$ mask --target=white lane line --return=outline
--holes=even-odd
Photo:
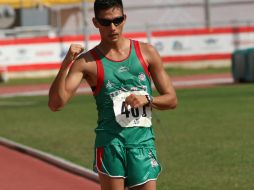
[[[214,79],[211,79],[199,80],[177,81],[173,81],[173,85],[176,87],[187,86],[204,85],[215,84],[225,84],[232,83],[234,82],[232,78],[218,78]]]
[[[0,97],[4,98],[8,98],[22,96],[44,96],[48,95],[48,90],[37,90],[33,91],[21,92],[16,92],[6,93],[0,94]],[[87,87],[83,87],[78,89],[77,93],[90,93],[91,91],[91,89]]]

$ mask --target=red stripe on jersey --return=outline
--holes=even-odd
[[[103,84],[104,78],[104,71],[102,63],[99,57],[99,56],[94,49],[90,51],[92,52],[91,53],[93,57],[96,62],[97,68],[97,84],[95,89],[93,93],[95,95],[97,95],[99,92]]]
[[[148,77],[149,76],[150,78],[150,73],[148,69],[147,65],[142,55],[139,43],[138,41],[133,41],[134,43],[134,47],[139,60],[141,64],[144,69],[144,70]]]
[[[99,147],[101,148],[97,148],[96,151],[96,162],[97,170],[100,172],[102,172],[102,163],[103,151],[103,147]]]

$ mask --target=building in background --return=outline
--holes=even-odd
[[[182,0],[123,0],[128,20],[125,27],[125,33],[127,37],[143,41],[148,42],[155,46],[161,55],[165,64],[176,66],[192,66],[196,67],[213,66],[228,66],[233,51],[237,49],[254,47],[254,15],[252,14],[254,7],[254,0],[194,0],[190,1]],[[29,74],[36,71],[43,71],[47,74],[58,68],[71,43],[79,43],[84,44],[86,50],[95,46],[100,41],[99,36],[91,21],[93,14],[93,0],[0,0],[0,72],[7,72],[12,74],[23,73]]]
[[[126,13],[128,17],[128,21],[126,25],[126,31],[144,31],[148,29],[174,29],[193,28],[210,27],[233,26],[241,26],[252,25],[254,22],[253,8],[254,10],[254,1],[248,0],[194,0],[190,1],[182,0],[149,0],[145,1],[139,0],[123,0],[125,7]],[[29,29],[29,35],[32,35],[30,31],[34,28],[35,35],[37,31],[41,36],[41,31],[50,32],[51,35],[53,31],[57,35],[68,35],[83,34],[85,19],[89,22],[87,22],[89,33],[93,33],[96,31],[92,25],[91,20],[93,16],[93,0],[7,0],[0,0],[0,6],[7,6],[12,7],[15,11],[16,18],[14,23],[10,26],[5,28],[1,28],[0,36],[9,36],[14,35],[14,31],[16,31],[16,36],[26,35],[24,30]],[[15,30],[13,31],[7,29],[9,29]]]

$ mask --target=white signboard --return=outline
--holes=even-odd
[[[239,28],[239,34],[234,34],[230,28],[222,29],[219,28],[211,32],[203,30],[190,30],[172,31],[152,32],[150,41],[157,49],[162,57],[162,59],[165,63],[170,62],[173,60],[180,63],[187,60],[204,59],[229,59],[233,51],[237,48],[246,48],[254,46],[254,27],[248,30]],[[9,72],[16,71],[38,70],[49,69],[56,69],[60,64],[67,52],[70,44],[75,43],[84,44],[82,37],[81,35],[79,40],[72,40],[65,36],[64,40],[48,38],[42,39],[28,39],[8,40],[0,40],[0,67],[4,67],[7,66]],[[132,33],[128,35],[135,40],[147,41],[145,32],[143,35]],[[99,36],[91,39],[88,45],[89,49],[93,47],[99,43]]]

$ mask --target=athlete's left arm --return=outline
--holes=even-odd
[[[176,108],[177,104],[177,98],[175,90],[172,84],[171,78],[170,77],[165,70],[160,56],[156,49],[151,45],[144,43],[140,43],[141,51],[145,60],[146,60],[151,76],[152,79],[156,88],[160,95],[155,97],[153,97],[152,107],[161,110],[169,109],[173,109]]]

